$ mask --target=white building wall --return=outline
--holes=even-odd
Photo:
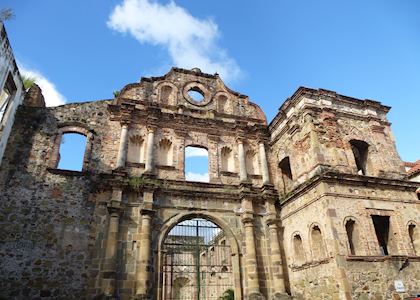
[[[22,81],[13,54],[7,35],[4,25],[1,21],[0,24],[0,93],[2,92],[7,80],[8,75],[11,74],[17,91],[12,96],[8,105],[4,112],[0,125],[0,167],[2,161],[3,155],[6,147],[7,141],[11,131],[17,107],[22,103],[25,93]]]

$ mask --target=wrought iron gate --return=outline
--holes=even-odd
[[[179,222],[169,233],[164,242],[163,249],[163,277],[162,300],[169,300],[175,299],[184,300],[198,300],[219,299],[227,293],[233,294],[234,287],[234,283],[231,260],[231,249],[227,239],[222,230],[215,224],[207,220],[199,218],[195,218]]]

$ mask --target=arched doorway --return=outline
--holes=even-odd
[[[232,263],[231,248],[229,244],[229,240],[221,228],[214,223],[203,218],[196,217],[181,221],[171,229],[163,242],[162,249],[162,300],[173,300],[177,299],[181,300],[201,300],[220,299],[224,294],[228,293],[232,294],[235,284],[232,269]]]

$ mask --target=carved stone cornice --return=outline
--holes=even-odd
[[[274,225],[276,225],[277,226],[280,221],[279,217],[278,219],[276,214],[271,214],[267,216],[266,223],[267,226]]]
[[[111,201],[107,206],[107,208],[109,215],[116,217],[121,217],[121,214],[122,216],[124,210],[122,206],[121,208],[120,202],[116,201]]]
[[[209,141],[213,142],[214,143],[218,143],[220,141],[220,137],[218,135],[214,135],[210,134],[208,136]]]
[[[142,216],[145,215],[152,217],[153,216],[156,214],[156,210],[155,210],[151,208],[145,208],[143,207],[140,211],[140,213]]]

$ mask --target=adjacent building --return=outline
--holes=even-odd
[[[25,93],[25,91],[21,77],[9,42],[4,24],[0,20],[0,165],[12,127],[17,107],[22,103]]]

